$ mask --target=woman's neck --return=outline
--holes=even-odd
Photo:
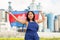
[[[31,19],[30,22],[33,22]]]

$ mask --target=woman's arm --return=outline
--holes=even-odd
[[[45,19],[45,17],[43,13],[42,12],[41,10],[39,13],[40,16],[41,13],[42,19],[42,20],[39,19],[35,21],[38,23],[40,23],[44,21]]]
[[[19,22],[23,24],[26,24],[27,21],[25,20],[20,19],[20,20],[13,15],[13,14],[9,12],[10,13],[6,13],[11,15],[12,16],[13,16],[14,19]]]

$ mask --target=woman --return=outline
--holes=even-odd
[[[23,19],[20,20],[16,18],[13,14],[9,13],[10,14],[14,17],[15,20],[23,24],[26,24],[27,28],[25,36],[25,40],[39,40],[39,37],[37,33],[39,25],[38,27],[38,23],[40,23],[44,21],[45,20],[44,16],[40,10],[41,17],[42,15],[42,20],[37,19],[39,20],[33,20],[35,19],[35,15],[33,11],[28,11],[27,15],[25,16],[27,17],[26,20],[21,20]]]

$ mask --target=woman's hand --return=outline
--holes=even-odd
[[[8,14],[7,10],[5,13]]]
[[[39,11],[39,16],[40,14],[42,16],[42,20],[38,19],[37,22],[38,23],[40,23],[44,21],[45,19],[45,17],[42,11]]]
[[[45,20],[45,16],[42,11],[40,11],[41,17],[42,15],[42,20],[44,21]]]
[[[4,12],[7,14],[11,14],[11,12],[6,12],[8,11]]]

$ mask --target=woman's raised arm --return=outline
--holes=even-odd
[[[28,22],[25,20],[20,19],[20,20],[14,16],[11,12],[6,12],[6,13],[11,15],[15,20],[23,24],[26,24]]]
[[[45,17],[43,13],[42,12],[41,10],[39,13],[40,16],[41,13],[42,19],[42,20],[39,19],[35,21],[38,23],[40,23],[44,21],[45,19]]]

